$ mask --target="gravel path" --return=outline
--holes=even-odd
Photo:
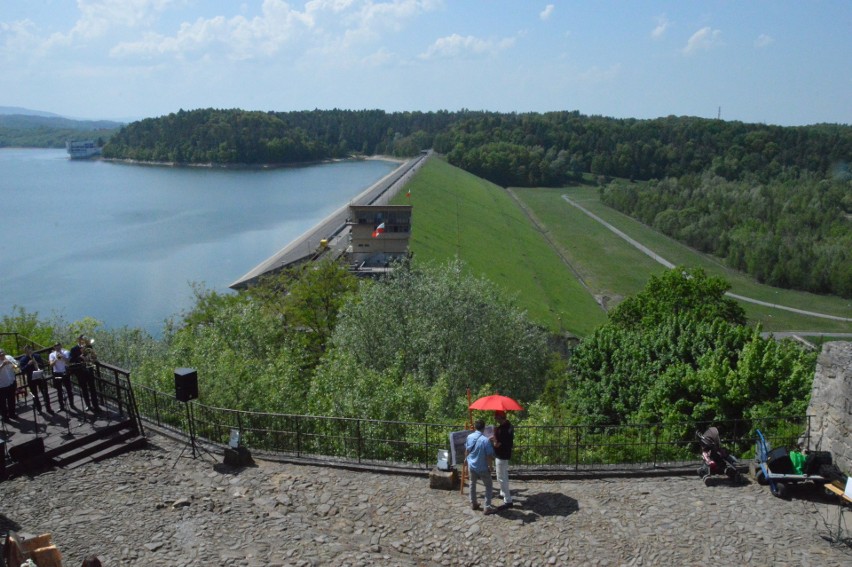
[[[129,565],[162,566],[387,565],[415,566],[500,565],[811,565],[823,567],[852,565],[852,549],[823,540],[837,524],[838,507],[825,498],[781,500],[756,483],[732,487],[723,480],[708,488],[696,477],[514,481],[515,508],[490,516],[470,510],[465,495],[430,488],[426,476],[400,476],[259,461],[256,466],[235,470],[216,463],[206,452],[195,459],[180,454],[184,446],[152,432],[150,448],[72,470],[49,471],[33,478],[21,477],[0,483],[0,527],[32,535],[50,531],[67,564],[76,567],[89,552],[98,554],[106,566]]]

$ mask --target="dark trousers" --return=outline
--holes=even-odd
[[[35,380],[32,379],[32,375],[27,377],[27,382],[30,390],[33,396],[33,405],[37,411],[42,411],[42,406],[39,399],[38,393],[40,390],[46,409],[49,411],[53,411],[50,404],[46,378]]]
[[[66,392],[70,403],[73,408],[74,402],[74,398],[72,385],[70,377],[67,373],[54,372],[54,385],[57,390],[57,395],[60,409],[65,409],[65,404],[63,396],[63,387]]]
[[[16,383],[13,382],[13,384],[9,386],[0,388],[0,415],[2,415],[2,419],[5,421],[16,417]]]
[[[79,365],[73,369],[74,374],[83,399],[86,406],[93,410],[99,410],[99,405],[97,400],[95,379],[92,373],[86,365]]]

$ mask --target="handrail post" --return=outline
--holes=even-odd
[[[356,420],[357,429],[356,427],[357,435],[357,447],[358,463],[361,464],[362,450],[361,424],[361,419]]]
[[[237,415],[237,420],[238,430],[241,440],[243,437],[243,430],[242,421],[241,416],[242,418],[242,412],[238,410]]]
[[[295,416],[296,424],[296,452],[298,457],[302,456],[301,455],[301,429],[300,425],[302,417],[300,416]]]
[[[123,408],[123,402],[122,389],[119,384],[120,384],[118,372],[114,371],[115,387],[118,408],[118,412],[120,415],[124,415]]]
[[[575,472],[579,470],[579,458],[580,436],[580,426],[575,426],[574,428],[576,432],[575,443],[575,449],[574,468]]]
[[[806,445],[805,445],[809,450],[811,447],[810,443],[811,431],[811,417],[810,415],[806,415],[806,420],[807,424],[806,431]]]
[[[428,469],[429,467],[429,433],[428,428],[429,430],[428,422],[424,426],[424,448],[423,457],[424,461],[423,462],[424,468]]]
[[[654,442],[652,456],[652,464],[653,468],[657,469],[657,461],[659,441],[659,430],[651,425],[654,437]]]

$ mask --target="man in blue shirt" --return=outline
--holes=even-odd
[[[495,453],[490,439],[484,435],[485,422],[479,418],[474,425],[476,431],[468,436],[466,442],[466,460],[468,467],[470,481],[469,488],[471,510],[479,510],[476,492],[477,481],[481,479],[485,487],[485,515],[491,514],[496,511],[492,506],[492,494],[493,488],[491,474],[489,467],[488,459],[494,457]]]

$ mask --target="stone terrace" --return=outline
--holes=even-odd
[[[837,527],[838,506],[818,491],[786,502],[772,496],[768,488],[753,483],[732,487],[722,479],[708,488],[696,477],[515,481],[516,507],[489,517],[469,509],[466,495],[431,489],[425,475],[399,476],[263,461],[244,469],[229,469],[203,450],[195,459],[186,445],[150,432],[150,447],[72,470],[52,470],[32,478],[20,477],[0,483],[0,527],[31,535],[50,532],[67,565],[78,566],[86,554],[97,553],[107,566],[161,566],[386,565],[420,566],[457,565],[810,565],[826,567],[852,564],[852,548],[825,540]]]

